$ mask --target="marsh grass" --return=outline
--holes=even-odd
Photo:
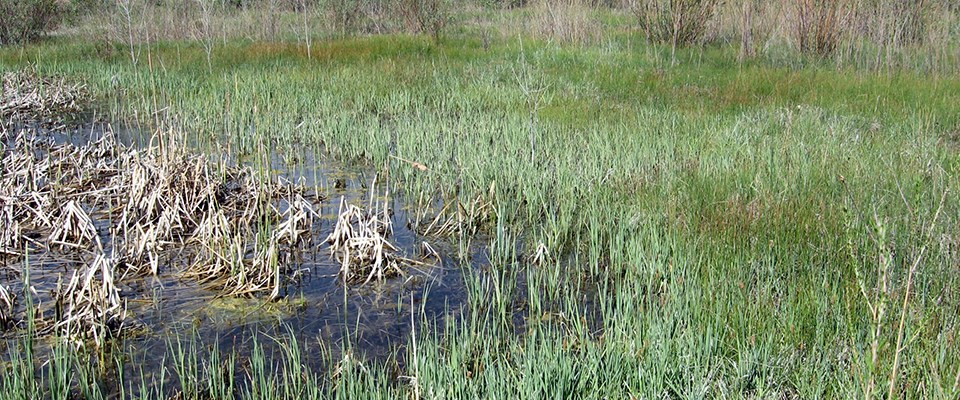
[[[462,261],[468,306],[443,326],[429,318],[417,327],[415,344],[404,349],[405,367],[397,374],[348,345],[313,376],[284,363],[271,364],[266,349],[236,374],[257,382],[234,397],[283,397],[276,383],[297,375],[324,388],[327,397],[576,398],[845,398],[865,396],[956,398],[960,361],[956,343],[958,303],[956,150],[945,141],[960,123],[955,110],[960,86],[955,76],[900,72],[880,75],[821,62],[772,61],[759,58],[738,63],[734,47],[677,48],[674,64],[668,47],[644,45],[626,33],[622,40],[589,47],[494,39],[486,49],[481,42],[454,36],[437,45],[422,37],[388,36],[314,43],[310,57],[295,43],[251,44],[231,43],[206,66],[203,49],[173,42],[150,48],[162,70],[130,65],[125,57],[81,58],[93,46],[75,43],[53,44],[0,54],[5,69],[44,57],[47,72],[82,77],[116,117],[148,124],[158,110],[202,142],[256,154],[267,144],[322,146],[326,158],[390,167],[390,192],[424,198],[419,227],[429,235],[462,235],[464,242],[488,239],[482,251],[462,253],[482,260],[478,265]],[[251,249],[229,235],[203,233],[212,258]],[[545,101],[533,108],[515,72],[527,68],[539,72]],[[229,229],[229,213],[209,215],[210,232]],[[884,319],[875,318],[876,295],[887,299]],[[285,348],[309,353],[307,340]],[[274,230],[262,228],[261,250]],[[531,141],[531,113],[537,125]]]

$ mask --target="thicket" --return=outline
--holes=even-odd
[[[640,27],[649,40],[671,43],[675,45],[687,45],[699,43],[704,36],[717,10],[720,0],[637,0],[633,6]]]
[[[36,40],[59,25],[64,18],[66,7],[56,0],[0,0],[0,16],[3,16],[3,21],[0,25],[0,44],[17,44]]]
[[[127,44],[134,61],[142,44],[166,40],[192,40],[202,43],[210,55],[219,43],[235,38],[259,41],[297,40],[305,44],[309,55],[314,39],[402,32],[428,35],[438,40],[449,31],[480,35],[486,47],[494,35],[511,39],[520,35],[568,44],[598,43],[625,26],[652,43],[670,46],[674,54],[677,47],[719,44],[739,44],[741,60],[762,56],[784,63],[796,63],[811,58],[833,61],[839,66],[853,66],[880,70],[905,68],[925,71],[956,71],[960,61],[960,3],[944,0],[497,0],[47,0],[0,0],[0,12],[7,18],[0,26],[0,44],[24,43],[38,39],[68,20],[81,35],[99,42]]]

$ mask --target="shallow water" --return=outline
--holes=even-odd
[[[223,355],[234,351],[241,357],[249,356],[253,337],[270,352],[276,350],[274,338],[292,334],[299,338],[305,365],[323,369],[324,359],[337,360],[346,349],[365,360],[394,362],[400,370],[404,363],[402,347],[406,345],[414,328],[419,330],[424,317],[435,329],[459,319],[467,301],[463,274],[483,270],[487,261],[482,241],[476,241],[467,260],[457,260],[457,245],[440,238],[422,236],[410,228],[413,217],[408,211],[406,199],[394,195],[384,198],[388,188],[375,181],[375,172],[367,167],[345,165],[320,157],[314,151],[295,155],[296,164],[286,163],[284,155],[270,154],[272,174],[316,190],[317,197],[324,199],[315,210],[321,215],[311,226],[307,251],[287,260],[287,274],[279,300],[227,297],[181,276],[183,265],[162,265],[157,276],[121,278],[119,285],[128,310],[128,321],[137,326],[133,333],[114,340],[113,345],[127,353],[125,387],[140,379],[157,380],[164,368],[169,368],[168,350],[177,340],[207,349],[216,346]],[[388,239],[407,257],[417,258],[421,244],[426,240],[441,255],[438,265],[406,268],[407,275],[364,284],[344,284],[338,274],[340,263],[332,257],[324,240],[333,228],[342,201],[366,207],[372,195],[377,202],[390,204],[393,233]],[[36,250],[34,254],[0,268],[0,281],[17,293],[23,293],[24,277],[12,271],[22,268],[28,270],[30,283],[34,290],[33,300],[41,310],[49,310],[58,280],[67,279],[72,271],[82,265],[85,257]],[[107,129],[104,124],[89,124],[68,132],[48,131],[43,133],[53,142],[80,145],[100,137]],[[121,143],[135,146],[149,140],[133,129],[111,128]],[[101,219],[94,221],[106,245],[109,220]],[[237,163],[228,155],[219,154],[226,162]],[[164,379],[170,383],[176,375],[167,372]],[[8,331],[8,345],[17,336]]]

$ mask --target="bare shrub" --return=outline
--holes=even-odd
[[[637,17],[640,27],[649,41],[667,43],[677,46],[696,44],[701,42],[711,21],[714,17],[721,0],[635,0],[632,6],[633,10]]]
[[[740,44],[739,61],[754,57],[757,53],[758,45],[768,41],[776,25],[776,14],[780,8],[770,2],[759,0],[741,0],[732,4],[731,16],[736,27],[736,36]]]
[[[926,61],[931,70],[951,68],[955,71],[960,64],[960,3],[954,2],[942,2],[931,6],[926,15],[936,17],[928,17],[928,21],[925,27],[925,35],[920,46],[925,49]]]
[[[62,3],[56,0],[0,0],[0,13],[3,17],[3,21],[0,25],[0,44],[13,44],[30,42],[38,39],[48,32],[54,29],[62,22],[66,11]]]
[[[795,41],[798,49],[801,53],[828,56],[834,53],[840,43],[843,32],[843,21],[844,13],[849,11],[849,5],[847,0],[795,0],[794,21],[793,25],[795,34]]]
[[[447,0],[400,0],[397,4],[399,13],[407,30],[414,33],[422,33],[429,34],[435,41],[439,41],[444,30],[449,24],[451,17],[451,11]]]
[[[921,42],[925,34],[927,26],[925,15],[929,6],[929,2],[922,0],[885,0],[880,3],[880,9],[878,13],[883,16],[882,21],[884,26],[883,30],[887,32],[884,39],[897,46],[902,46]]]
[[[392,3],[385,0],[322,0],[318,6],[325,23],[333,33],[344,36],[362,33],[382,34],[398,30],[397,24],[403,24],[409,18],[403,2]],[[418,34],[421,30],[418,20],[410,20],[410,30]]]
[[[362,5],[360,0],[325,0],[323,6],[328,18],[333,26],[334,30],[343,35],[353,33],[360,30],[363,14]]]
[[[205,52],[208,69],[212,69],[212,55],[216,38],[213,23],[213,15],[216,10],[215,7],[216,5],[206,0],[196,0],[199,12],[199,16],[196,20],[193,34],[195,40],[202,44]]]
[[[145,44],[169,40],[193,40],[202,45],[208,55],[217,41],[226,39],[273,40],[279,37],[300,33],[300,24],[287,26],[280,23],[280,15],[288,12],[272,1],[240,6],[226,5],[218,1],[200,0],[169,2],[156,2],[144,0],[116,0],[108,5],[88,13],[78,21],[78,30],[84,35],[92,39],[109,43],[124,43],[129,47],[130,57],[134,62],[139,61],[141,48]]]
[[[870,39],[876,52],[873,61],[875,67],[890,66],[897,64],[899,59],[908,48],[923,45],[928,34],[928,21],[927,16],[932,13],[933,8],[929,2],[922,0],[880,0],[866,5],[861,13],[866,26],[862,34]],[[933,47],[926,49],[932,51]]]

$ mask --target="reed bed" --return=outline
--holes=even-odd
[[[71,83],[62,78],[54,77],[41,77],[33,70],[22,70],[14,72],[7,72],[2,75],[2,93],[0,93],[0,120],[4,127],[12,120],[30,119],[35,120],[48,120],[52,118],[61,118],[81,112],[90,99],[89,93],[84,85],[79,83]]]
[[[162,272],[192,278],[229,296],[252,296],[265,291],[270,299],[278,297],[289,265],[296,262],[294,255],[309,249],[310,235],[314,229],[320,197],[300,183],[265,178],[250,167],[225,165],[189,151],[171,130],[157,133],[154,145],[140,149],[121,144],[109,126],[86,143],[57,142],[51,135],[58,129],[17,123],[2,131],[3,173],[0,177],[0,254],[7,266],[23,259],[24,268],[30,268],[28,256],[61,256],[80,261],[79,267],[67,271],[68,280],[59,283],[54,293],[55,315],[42,315],[38,322],[39,333],[94,340],[98,348],[105,338],[123,333],[128,324],[125,303],[118,286],[121,281]],[[16,295],[4,287],[0,293],[0,325],[17,324]],[[51,104],[41,101],[19,108],[20,116],[34,116],[53,109]],[[171,271],[174,265],[186,266]]]

